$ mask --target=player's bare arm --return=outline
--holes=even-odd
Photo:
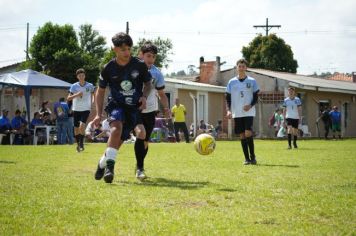
[[[93,119],[94,124],[98,126],[100,122],[103,109],[103,104],[105,92],[105,89],[99,87],[96,92],[95,97],[96,117],[95,115],[94,121]]]
[[[74,94],[70,93],[67,98],[67,101],[70,101],[77,97],[79,97],[83,95],[83,92],[81,91],[79,92]]]
[[[149,81],[144,83],[143,94],[141,98],[140,96],[139,103],[141,104],[139,108],[141,110],[145,109],[146,107],[146,100],[148,96],[153,88],[151,80]]]

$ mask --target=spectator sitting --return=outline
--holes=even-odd
[[[222,125],[222,120],[218,120],[218,122],[216,126],[215,125],[215,130],[214,134],[215,138],[218,138],[221,133],[223,132]]]
[[[48,113],[44,113],[44,115],[42,115],[42,118],[44,125],[54,125],[53,121],[51,119],[49,114]]]
[[[200,120],[200,124],[198,128],[197,133],[198,135],[202,133],[207,133],[208,131],[208,125],[203,121],[205,120]]]
[[[9,111],[7,109],[3,109],[2,111],[2,115],[0,118],[0,134],[6,135],[2,138],[2,140],[0,144],[10,144],[10,137],[11,129],[12,129],[10,121],[8,117],[7,116]]]
[[[100,125],[99,125],[98,129],[95,130],[94,142],[104,142],[106,143],[109,137],[111,132],[110,131],[110,125],[108,120],[106,118],[105,121],[104,119]]]
[[[151,137],[151,141],[156,142],[162,141],[162,139],[166,139],[168,136],[168,129],[165,123],[165,118],[162,117],[160,112],[159,111],[156,115],[155,119],[155,123],[153,131]]]
[[[21,117],[21,112],[20,110],[16,110],[15,112],[15,116],[11,121],[11,125],[13,129],[13,133],[15,133],[15,137],[13,143],[14,144],[24,144],[24,138],[27,122],[26,120]]]
[[[35,135],[33,129],[34,131],[35,126],[39,126],[44,125],[43,121],[39,112],[35,112],[34,114],[34,118],[32,120],[30,124],[30,128],[32,131],[32,133],[30,134],[38,136],[38,140],[37,143],[45,143],[46,133],[44,129],[36,129],[36,133]]]
[[[101,124],[98,126],[95,125],[93,121],[90,121],[86,127],[85,131],[85,135],[86,139],[90,142],[94,142],[94,139],[95,137],[98,133],[100,129]]]

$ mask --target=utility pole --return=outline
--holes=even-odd
[[[29,51],[28,53],[29,47],[29,23],[27,23],[27,31],[26,46],[26,61],[29,60]]]
[[[267,37],[268,35],[269,30],[270,30],[275,27],[275,28],[279,28],[282,26],[280,25],[269,25],[268,22],[268,18],[266,18],[266,25],[255,25],[252,27],[259,28],[265,28],[266,34]]]
[[[129,34],[129,22],[126,22],[126,34]]]

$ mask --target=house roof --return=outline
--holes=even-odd
[[[202,83],[195,82],[186,80],[175,79],[171,78],[165,78],[166,85],[167,84],[171,84],[176,88],[186,89],[200,91],[214,92],[221,93],[225,93],[226,89],[226,87],[213,85]]]
[[[327,78],[327,79],[331,80],[344,81],[353,82],[353,78],[352,75],[349,75],[341,73],[337,73],[333,75]]]
[[[344,93],[351,94],[356,94],[356,83],[352,83],[343,81],[339,81],[323,79],[309,76],[295,74],[291,73],[270,71],[262,69],[248,68],[248,71],[253,72],[258,74],[280,79],[283,80],[288,81],[290,86],[307,90]]]

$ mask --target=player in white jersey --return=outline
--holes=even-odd
[[[301,101],[298,96],[297,98],[295,95],[295,90],[293,87],[289,87],[288,90],[288,97],[284,99],[283,108],[284,106],[283,115],[287,123],[288,143],[288,149],[291,149],[291,136],[293,135],[294,138],[293,143],[294,148],[298,148],[297,143],[298,130],[298,126],[301,120],[302,108],[301,104],[302,105]]]
[[[79,152],[84,150],[84,145],[85,129],[87,120],[89,116],[92,104],[94,100],[94,95],[95,87],[90,83],[85,81],[85,70],[81,68],[76,71],[76,76],[79,81],[75,83],[71,86],[69,91],[70,93],[67,98],[68,101],[72,101],[72,106],[74,122],[74,131],[77,144],[76,150]]]
[[[154,64],[158,51],[157,47],[151,42],[147,40],[140,49],[140,53],[139,57],[144,61],[147,66],[152,77],[152,82],[154,89],[153,88],[147,98],[146,104],[146,108],[142,111],[141,116],[144,126],[146,130],[146,136],[144,144],[145,146],[145,154],[143,160],[137,160],[136,173],[137,178],[141,179],[145,176],[144,169],[144,160],[147,154],[148,150],[149,139],[154,128],[155,120],[156,115],[159,110],[158,97],[163,107],[164,114],[167,119],[169,116],[169,108],[168,99],[164,91],[165,85],[164,77],[158,68]]]
[[[252,133],[253,119],[256,113],[254,105],[257,103],[258,97],[259,88],[254,78],[250,77],[246,75],[247,66],[247,62],[244,58],[237,61],[237,68],[238,76],[231,79],[228,83],[226,90],[227,112],[227,118],[234,118],[235,126],[235,133],[239,134],[243,151],[245,158],[244,165],[253,164],[257,164],[256,158],[254,150],[254,143]]]

